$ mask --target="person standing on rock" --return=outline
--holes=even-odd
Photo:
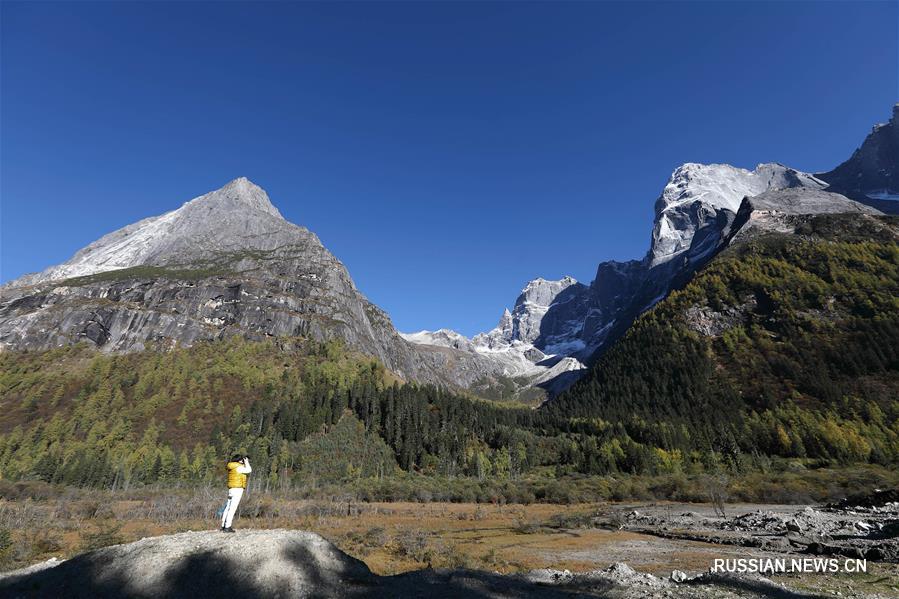
[[[232,526],[232,522],[247,485],[248,476],[252,471],[249,461],[247,456],[234,455],[227,464],[228,480],[228,498],[223,511],[221,531],[231,533],[235,532]]]

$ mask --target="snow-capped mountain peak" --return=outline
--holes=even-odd
[[[566,276],[559,280],[549,280],[542,278],[533,279],[526,284],[517,298],[512,310],[505,309],[497,327],[488,332],[479,334],[472,338],[473,343],[492,349],[510,345],[515,342],[533,345],[541,335],[541,323],[544,316],[563,291],[574,285],[580,285],[573,277]]]
[[[727,211],[732,217],[738,210],[743,198],[759,195],[765,191],[799,187],[823,188],[826,184],[812,175],[775,163],[760,164],[753,171],[724,164],[710,164],[686,163],[676,168],[655,204],[656,214],[648,258],[650,267],[667,262],[690,249],[698,230],[718,223],[723,211]]]
[[[417,344],[441,346],[470,351],[498,363],[507,376],[531,378],[531,385],[543,385],[567,373],[573,373],[585,367],[580,361],[572,357],[558,356],[543,351],[534,344],[541,336],[541,325],[547,312],[560,301],[568,301],[560,297],[566,290],[574,287],[585,288],[572,277],[566,276],[559,280],[533,279],[524,286],[512,309],[505,308],[496,327],[490,331],[478,334],[469,339],[454,331],[447,329],[401,334],[404,339]],[[555,392],[562,390],[557,384],[551,389]],[[566,382],[574,378],[566,377]]]

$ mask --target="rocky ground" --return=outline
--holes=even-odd
[[[665,538],[706,542],[714,544],[758,548],[766,551],[824,556],[830,555],[899,564],[899,490],[887,490],[864,497],[846,499],[840,503],[820,507],[768,506],[763,510],[742,511],[740,506],[728,506],[724,517],[711,506],[688,511],[673,510],[670,505],[633,510],[622,514],[622,528]]]

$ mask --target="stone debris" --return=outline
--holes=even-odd
[[[654,587],[664,586],[667,582],[651,574],[638,572],[623,562],[616,562],[605,569],[585,574],[585,577],[605,580],[622,585],[636,585]]]
[[[574,577],[572,573],[568,570],[541,569],[537,569],[529,572],[525,575],[525,579],[536,584],[566,584],[572,581]]]
[[[639,572],[622,562],[617,562],[604,569],[574,574],[568,570],[538,569],[528,573],[524,576],[528,581],[541,584],[584,587],[596,586],[600,583],[606,583],[616,586],[629,586],[658,587],[666,586],[669,582],[651,574]]]
[[[626,513],[623,519],[625,529],[670,538],[750,547],[779,552],[831,555],[899,563],[899,502],[894,501],[899,495],[899,491],[875,491],[867,496],[851,498],[838,503],[820,507],[806,506],[798,509],[760,510],[739,514],[730,518],[704,517],[692,511],[670,514],[659,509],[640,512],[634,510]]]
[[[574,593],[578,596],[594,596],[621,599],[667,598],[674,599],[709,599],[766,598],[779,597],[793,599],[819,596],[788,588],[758,574],[747,575],[719,574],[708,572],[691,576],[681,570],[674,570],[668,578],[662,578],[635,570],[625,563],[617,562],[604,569],[580,573],[548,569],[535,570],[525,575],[526,579],[539,585],[549,585]]]
[[[687,575],[683,571],[677,570],[673,570],[669,578],[674,582],[679,583],[683,582],[687,579]]]
[[[871,511],[876,513],[881,511],[892,512],[899,512],[899,489],[892,489],[884,490],[876,489],[872,493],[865,495],[856,495],[826,506],[827,509],[860,512]]]

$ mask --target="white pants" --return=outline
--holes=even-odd
[[[227,528],[231,527],[234,516],[237,510],[243,494],[244,489],[240,488],[229,488],[228,493],[228,499],[223,512],[222,519],[222,527]]]

